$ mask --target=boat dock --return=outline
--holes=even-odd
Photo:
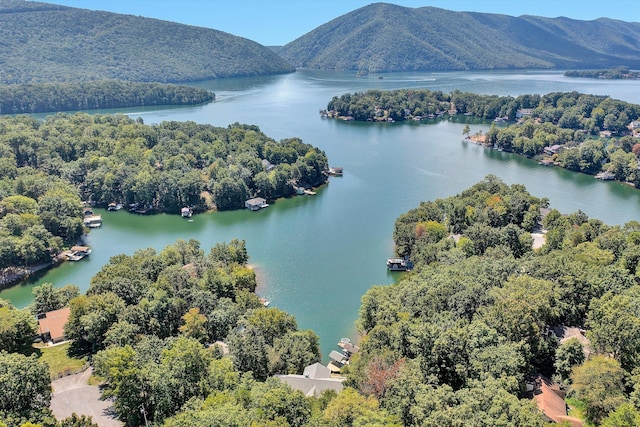
[[[78,261],[82,259],[91,254],[91,249],[87,246],[74,246],[62,254],[67,260],[72,261]]]
[[[327,366],[332,374],[339,374],[344,366],[349,364],[351,357],[359,351],[359,347],[351,343],[350,339],[346,338],[342,338],[337,345],[341,350],[340,351],[332,350],[329,355],[330,361]]]
[[[91,228],[96,228],[101,227],[102,223],[101,215],[87,215],[83,220],[83,224],[88,227]]]
[[[388,258],[386,262],[387,268],[390,271],[410,271],[413,267],[412,262],[405,258]]]

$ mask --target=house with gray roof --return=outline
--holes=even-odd
[[[332,377],[331,372],[328,368],[320,363],[315,363],[305,368],[302,375],[288,374],[290,375],[276,375],[281,381],[289,385],[292,389],[300,391],[307,397],[318,396],[327,390],[332,390],[338,393],[343,390],[343,381],[347,378],[343,377]]]

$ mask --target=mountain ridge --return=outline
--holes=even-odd
[[[248,39],[217,30],[149,18],[33,2],[4,0],[0,6],[0,84],[54,82],[75,82],[108,79],[145,82],[177,83],[217,78],[289,73],[295,71],[292,66],[268,48]]]
[[[640,68],[640,24],[603,18],[587,22],[564,17],[547,18],[530,15],[514,16],[474,12],[457,12],[429,6],[410,8],[387,3],[374,3],[331,20],[277,50],[283,58],[298,67],[318,69],[363,70],[371,72],[488,70],[533,68],[537,69],[606,67],[624,65]]]

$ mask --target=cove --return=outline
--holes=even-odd
[[[447,92],[458,90],[501,95],[573,91],[606,95],[640,104],[640,89],[635,81],[568,79],[558,72],[466,73],[399,73],[358,77],[354,73],[301,71],[289,75],[199,82],[194,85],[214,90],[218,101],[203,106],[109,111],[142,118],[147,125],[169,120],[192,121],[222,126],[237,122],[258,125],[263,132],[276,139],[298,137],[326,152],[331,166],[344,167],[343,177],[334,177],[313,196],[301,196],[280,200],[257,212],[245,210],[194,215],[192,223],[176,215],[139,216],[123,212],[102,212],[103,226],[90,232],[86,241],[94,251],[88,258],[76,263],[66,263],[25,283],[0,292],[0,296],[22,308],[30,302],[32,287],[48,281],[59,287],[72,283],[87,291],[91,277],[113,256],[149,247],[159,250],[178,239],[197,239],[206,253],[216,243],[237,238],[246,240],[251,263],[257,270],[261,284],[258,292],[274,305],[296,316],[300,329],[313,329],[320,337],[324,358],[343,335],[355,339],[355,324],[362,295],[373,285],[389,285],[404,273],[388,273],[384,261],[393,254],[392,234],[395,218],[424,201],[454,195],[493,173],[508,184],[521,183],[536,197],[548,197],[552,206],[567,214],[579,209],[612,225],[640,218],[640,192],[623,184],[596,180],[592,176],[541,166],[534,161],[511,154],[483,148],[463,141],[464,117],[455,117],[429,123],[356,123],[322,119],[318,113],[334,95],[369,89],[422,88]],[[490,129],[490,122],[470,122],[471,132]]]

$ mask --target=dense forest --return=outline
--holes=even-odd
[[[310,187],[326,182],[327,158],[323,152],[295,138],[277,141],[266,136],[255,126],[236,124],[223,128],[189,122],[165,122],[151,127],[123,115],[98,115],[57,113],[41,121],[26,115],[0,118],[0,267],[29,265],[48,261],[64,247],[74,244],[82,234],[82,200],[104,208],[110,203],[133,204],[148,212],[161,211],[179,214],[182,207],[191,207],[195,212],[213,209],[221,210],[243,208],[247,199],[257,196],[270,200],[295,194],[297,186]]]
[[[554,209],[542,217],[547,201],[531,196],[522,185],[507,185],[490,175],[481,182],[453,197],[427,202],[397,218],[394,233],[398,254],[410,257],[417,267],[393,286],[374,286],[363,296],[357,325],[364,338],[350,368],[350,384],[366,395],[379,399],[380,407],[397,416],[405,426],[544,426],[532,403],[524,399],[526,381],[538,372],[553,378],[569,393],[571,406],[582,410],[583,420],[608,426],[634,426],[640,421],[638,387],[640,306],[638,276],[640,223],[634,221],[622,226],[609,226],[580,212],[564,216]],[[552,332],[562,326],[586,328],[586,347],[574,338],[562,341]],[[539,220],[547,228],[545,245],[534,251],[530,232],[535,231]]]
[[[0,85],[0,114],[14,114],[106,109],[130,107],[172,105],[193,105],[206,103],[215,100],[215,94],[204,89],[181,85],[150,83],[141,83],[111,80],[104,81],[98,81],[75,83],[51,83],[12,85]]]
[[[565,18],[546,18],[528,15],[517,17],[496,14],[450,11],[432,7],[411,8],[385,3],[373,3],[339,17],[315,29],[284,46],[278,53],[292,64],[302,68],[348,70],[370,72],[535,69],[557,68],[568,69],[615,67],[623,64],[640,69],[640,24],[606,19],[582,21]]]
[[[0,394],[0,420],[10,427],[28,420],[53,427],[47,405],[50,398],[45,364],[22,354],[33,334],[33,313],[69,304],[72,312],[65,332],[74,339],[70,352],[90,354],[95,371],[104,382],[103,397],[113,399],[118,418],[133,426],[145,424],[144,415],[156,426],[239,426],[256,425],[301,426],[500,426],[543,427],[543,417],[525,386],[542,373],[566,392],[571,415],[596,426],[632,427],[640,421],[639,399],[640,327],[639,285],[640,223],[633,221],[621,226],[610,226],[579,211],[566,216],[548,206],[547,200],[531,196],[523,185],[507,185],[495,176],[489,176],[456,196],[425,202],[397,218],[394,235],[398,254],[411,258],[416,267],[393,285],[372,287],[362,298],[357,327],[363,338],[348,367],[346,388],[338,394],[331,392],[308,398],[273,377],[274,373],[300,373],[304,365],[319,360],[318,339],[312,331],[299,331],[294,317],[277,309],[263,307],[255,293],[255,273],[246,267],[248,256],[243,240],[219,243],[205,253],[198,242],[180,240],[158,252],[151,248],[112,258],[92,279],[87,295],[78,295],[77,288],[46,285],[34,289],[35,301],[29,308],[20,310],[0,301],[0,323],[0,384],[20,398],[18,403]],[[534,250],[532,233],[545,231],[545,244]],[[563,335],[572,326],[580,337]]]
[[[640,143],[629,126],[640,118],[640,106],[604,96],[583,94],[576,92],[555,92],[544,95],[496,96],[456,91],[445,93],[438,91],[405,89],[390,91],[372,90],[335,97],[328,103],[327,110],[332,117],[352,118],[356,120],[381,121],[419,120],[430,117],[464,114],[485,119],[496,119],[518,122],[509,126],[494,126],[484,135],[474,135],[487,146],[535,158],[541,158],[547,149],[550,162],[567,169],[595,175],[600,172],[609,172],[612,178],[640,187],[640,174],[638,170],[638,156],[640,152]],[[464,132],[471,133],[470,126]]]
[[[568,77],[595,78],[604,79],[640,79],[640,72],[632,71],[627,67],[619,67],[611,69],[589,70],[571,70],[565,71],[564,75]]]
[[[0,395],[0,426],[18,427],[27,420],[46,426],[55,426],[49,408],[51,393],[47,366],[33,357],[27,357],[18,352],[29,346],[35,334],[34,313],[60,308],[68,303],[72,311],[64,332],[72,341],[71,354],[91,355],[95,371],[105,382],[103,397],[115,399],[114,407],[119,419],[131,426],[144,425],[143,415],[155,425],[201,425],[185,420],[185,416],[169,419],[181,410],[215,402],[215,417],[206,425],[247,426],[253,422],[262,425],[301,425],[311,417],[312,401],[275,379],[266,379],[277,373],[301,373],[304,367],[320,360],[318,337],[311,331],[298,330],[295,318],[276,308],[265,308],[255,293],[256,275],[247,265],[248,257],[244,241],[234,240],[228,243],[218,243],[206,254],[197,241],[178,241],[158,252],[151,248],[142,249],[131,255],[114,256],[92,279],[87,295],[79,295],[45,284],[34,291],[36,298],[31,307],[19,311],[0,299],[0,383],[3,391]],[[219,345],[209,345],[222,340],[228,347],[228,356]]]
[[[0,7],[0,84],[11,84],[89,81],[111,79],[131,81],[173,83],[228,77],[276,74],[293,72],[294,68],[269,49],[255,42],[220,31],[136,16],[66,7],[45,3],[15,0],[2,0]]]

